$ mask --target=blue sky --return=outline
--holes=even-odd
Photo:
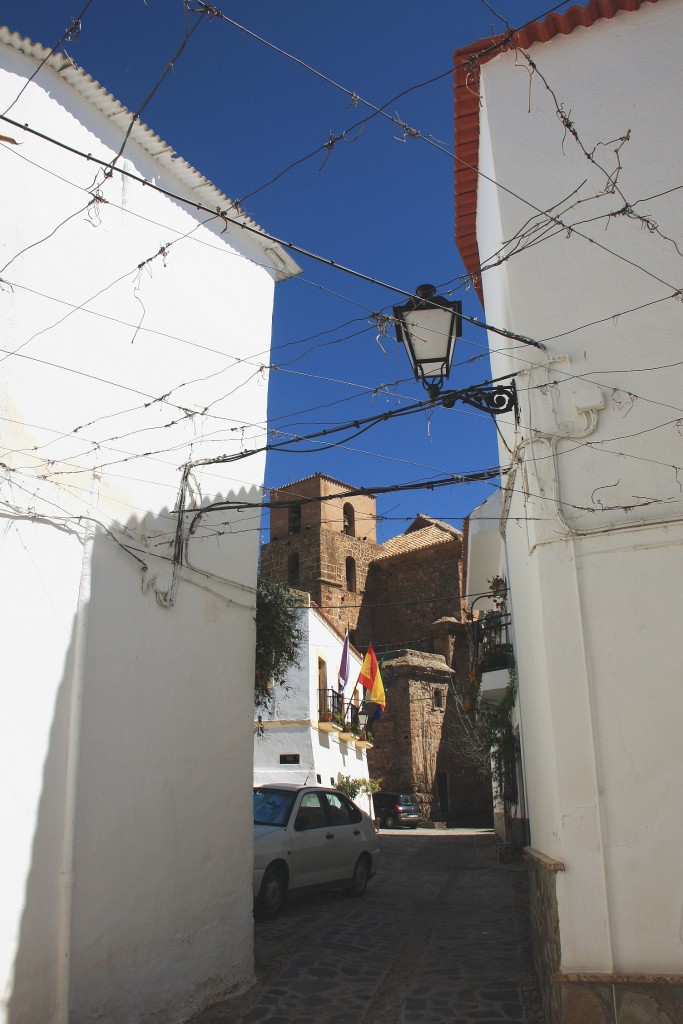
[[[454,243],[453,120],[452,50],[504,29],[504,19],[516,28],[554,8],[551,0],[422,0],[296,0],[289,4],[234,0],[215,6],[231,18],[376,106],[431,77],[445,76],[391,103],[386,110],[433,141],[409,138],[387,119],[376,117],[344,140],[304,161],[262,190],[273,177],[371,113],[370,109],[296,63],[219,18],[205,17],[143,114],[143,120],[232,199],[245,199],[244,208],[262,227],[285,240],[407,291],[429,281],[462,299],[467,316],[483,316],[477,296],[458,281],[464,270]],[[404,300],[388,289],[370,285],[297,255],[303,275],[276,288],[269,407],[270,425],[291,434],[306,433],[409,404],[424,397],[392,335],[379,338],[368,316]],[[319,471],[360,487],[382,487],[482,469],[496,464],[495,429],[489,416],[460,406],[387,422],[345,446],[301,445],[305,451],[269,455],[266,484],[276,487]],[[65,46],[71,57],[129,108],[136,109],[184,38],[185,18],[183,0],[93,0],[84,17],[79,40]],[[461,525],[461,519],[491,492],[491,485],[473,485],[380,497],[380,540],[402,531],[419,511]],[[48,47],[54,45],[86,0],[4,0],[0,17],[10,28]],[[454,388],[489,377],[485,332],[466,324],[455,354]]]

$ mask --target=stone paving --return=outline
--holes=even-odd
[[[363,899],[351,899],[335,891],[291,899],[281,916],[270,922],[256,922],[254,943],[258,982],[248,993],[216,1005],[192,1019],[191,1024],[479,1024],[544,1024],[530,961],[527,876],[523,863],[499,864],[497,839],[490,833],[467,833],[461,829],[438,832],[381,832],[382,862]]]

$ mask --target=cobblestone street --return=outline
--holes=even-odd
[[[497,841],[492,833],[415,831],[381,833],[382,862],[363,899],[351,899],[336,891],[292,899],[278,919],[255,924],[256,985],[243,996],[218,1004],[193,1019],[192,1024],[421,1024],[502,1024],[507,1021],[543,1024],[529,952],[526,869],[521,863],[499,864]]]

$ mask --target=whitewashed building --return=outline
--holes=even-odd
[[[355,717],[351,709],[361,707],[364,691],[356,682],[363,662],[353,647],[349,647],[349,675],[342,699],[338,679],[344,638],[327,617],[313,604],[298,611],[304,636],[300,664],[290,669],[284,685],[274,687],[269,708],[261,710],[255,722],[254,737],[254,783],[291,782],[296,784],[334,786],[344,777],[367,781],[369,777],[367,756],[371,741],[359,738],[348,726]],[[359,793],[354,802],[373,817],[371,798]],[[302,600],[308,599],[308,595],[302,594]]]
[[[222,993],[241,989],[253,981],[251,866],[251,774],[258,511],[233,509],[262,500],[263,454],[226,465],[214,460],[263,444],[274,286],[299,268],[218,190],[69,59],[2,29],[0,35],[0,175],[5,199],[0,237],[2,510],[0,559],[3,678],[1,714],[2,888],[0,899],[0,1020],[13,1023],[180,1021]]]
[[[456,52],[456,205],[458,245],[484,305],[486,323],[542,343],[542,349],[490,332],[492,377],[516,373],[520,423],[500,419],[503,489],[499,528],[505,545],[502,561],[479,540],[479,580],[506,569],[514,628],[531,859],[536,960],[545,982],[547,1019],[553,1024],[680,1020],[683,991],[683,874],[680,869],[683,834],[683,696],[680,647],[683,564],[683,303],[683,205],[680,198],[683,157],[680,111],[683,4],[678,0],[593,0],[504,37],[484,40]]]

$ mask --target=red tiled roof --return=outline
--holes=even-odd
[[[519,30],[499,36],[486,38],[455,51],[454,89],[455,97],[455,190],[456,242],[467,271],[482,302],[481,271],[476,231],[479,137],[479,67],[501,53],[514,47],[527,48],[536,43],[546,43],[558,34],[567,35],[579,27],[589,28],[600,19],[611,20],[618,12],[636,12],[645,2],[657,4],[658,0],[590,0],[586,6],[574,6],[561,13],[553,13],[544,20],[531,22]]]
[[[372,555],[372,563],[379,561],[436,546],[460,540],[460,533],[449,525],[436,520],[433,520],[422,528],[401,534],[388,540],[379,546],[377,552]]]

